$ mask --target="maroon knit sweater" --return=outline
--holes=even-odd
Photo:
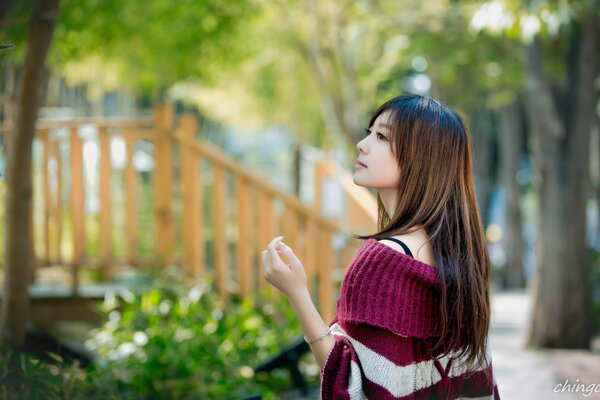
[[[472,365],[468,368],[458,369],[456,351],[432,353],[432,348],[436,338],[440,337],[437,321],[439,313],[440,285],[435,268],[397,251],[374,239],[367,239],[360,248],[343,281],[335,318],[330,325],[336,341],[321,372],[321,399],[460,399],[500,399],[495,379],[489,382],[482,371]],[[490,349],[488,345],[487,356],[489,374],[493,377]],[[470,377],[464,374],[471,371]]]

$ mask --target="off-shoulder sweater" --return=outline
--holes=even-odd
[[[440,335],[438,326],[440,287],[436,268],[397,251],[375,239],[367,239],[359,249],[343,280],[335,317],[330,324],[336,342],[321,371],[321,396],[322,400],[335,399],[488,399],[499,400],[500,398],[493,371],[489,343],[487,349],[487,368],[492,379],[488,381],[484,373],[473,365],[458,369],[457,348],[433,353],[431,349]]]

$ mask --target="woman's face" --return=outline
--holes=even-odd
[[[382,189],[397,188],[399,177],[399,170],[396,159],[392,153],[391,133],[390,129],[386,123],[391,112],[386,111],[377,117],[367,136],[357,143],[357,148],[359,152],[357,161],[366,165],[366,167],[355,166],[355,172],[353,178],[354,183],[359,186],[378,189]]]

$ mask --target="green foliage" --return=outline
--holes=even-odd
[[[152,279],[147,280],[137,292],[123,292],[119,295],[107,295],[102,308],[108,315],[108,321],[93,334],[85,347],[97,354],[97,360],[93,366],[85,370],[57,359],[57,365],[51,365],[33,358],[8,351],[0,356],[1,371],[0,392],[9,393],[19,399],[47,398],[52,399],[121,399],[125,398],[148,399],[176,398],[181,399],[237,399],[259,393],[265,399],[274,399],[276,394],[290,390],[292,385],[288,372],[284,370],[255,374],[253,369],[301,334],[301,329],[287,298],[281,297],[271,303],[234,299],[226,306],[216,294],[210,292],[210,283],[204,282],[188,289],[177,279]],[[308,354],[301,360],[301,367],[313,385],[317,384],[319,371],[312,355]]]
[[[78,374],[77,368],[68,368],[62,369],[58,367],[14,350],[9,347],[0,349],[0,392],[5,400],[54,399],[66,399],[70,398],[75,380],[74,374]],[[50,354],[59,364],[62,360],[58,355]]]
[[[31,10],[33,9],[33,0],[12,1],[7,14],[2,22],[0,26],[0,37],[3,42],[9,42],[15,45],[13,49],[2,53],[2,62],[20,62],[24,59],[26,47],[27,33],[29,27]]]
[[[94,56],[117,65],[121,84],[142,88],[148,93],[159,93],[175,82],[193,76],[209,79],[216,69],[222,68],[224,64],[233,63],[246,54],[244,35],[245,26],[259,10],[252,1],[219,2],[186,0],[173,3],[153,0],[119,2],[115,1],[87,1],[65,0],[62,5],[59,23],[56,28],[56,40],[50,59],[51,65],[62,66],[71,61],[84,60]]]
[[[155,280],[137,295],[130,293],[117,297],[108,296],[104,304],[109,320],[86,345],[100,356],[99,361],[86,380],[87,387],[81,387],[81,394],[120,398],[131,396],[138,398],[222,399],[243,397],[258,392],[267,398],[273,398],[275,392],[290,389],[290,379],[286,371],[254,375],[253,368],[269,357],[278,353],[282,347],[298,336],[301,331],[296,318],[286,298],[282,297],[274,305],[235,299],[227,306],[216,296],[209,292],[209,283],[202,283],[188,290],[176,281]],[[313,378],[319,373],[313,368]]]

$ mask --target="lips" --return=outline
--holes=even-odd
[[[359,161],[357,161],[357,164],[359,164],[365,167],[367,167],[365,164]]]

